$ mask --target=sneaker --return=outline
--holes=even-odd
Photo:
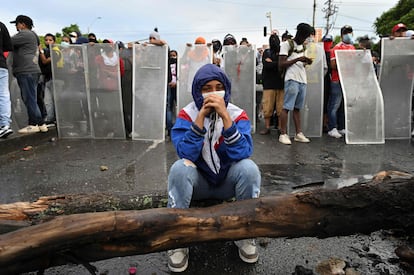
[[[19,132],[17,133],[24,134],[36,133],[40,132],[39,126],[35,125],[29,125],[25,127],[17,131]]]
[[[7,136],[13,133],[13,131],[10,127],[9,125],[5,125],[0,127],[0,138],[7,138]]]
[[[270,129],[268,128],[263,129],[261,132],[260,130],[260,135],[269,135],[270,133]]]
[[[167,255],[168,253],[168,268],[173,272],[182,272],[186,270],[188,266],[189,250],[188,248],[178,248],[180,249],[168,250]]]
[[[294,138],[294,141],[305,143],[309,143],[311,141],[301,132],[299,133],[297,133]]]
[[[258,259],[259,256],[255,240],[253,239],[245,239],[243,240],[235,241],[236,246],[238,246],[238,250],[240,259],[247,263],[256,263]]]
[[[39,126],[40,133],[41,132],[48,132],[48,128],[46,124],[43,124]]]
[[[346,129],[343,129],[338,131],[341,135],[346,135],[347,134],[347,130]]]
[[[336,128],[331,129],[333,130],[328,131],[328,135],[335,138],[341,138],[342,136],[338,131]]]
[[[279,137],[279,142],[286,145],[290,145],[291,143],[291,141],[288,135],[286,134],[281,134]]]

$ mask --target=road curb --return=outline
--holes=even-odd
[[[57,137],[57,133],[56,128],[49,128],[48,132],[44,133],[24,134],[14,133],[6,138],[4,139],[0,139],[0,154],[7,154],[14,151],[20,150],[29,145],[32,146],[36,146],[49,141],[52,137]]]

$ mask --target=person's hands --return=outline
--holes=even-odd
[[[223,97],[220,96],[215,94],[214,94],[207,96],[204,100],[202,108],[200,111],[201,113],[203,109],[207,112],[206,115],[208,115],[213,111],[214,111],[222,118],[224,127],[225,129],[229,128],[232,124],[232,122],[229,114],[227,110],[225,102]]]
[[[221,59],[216,57],[213,57],[213,64],[220,65],[221,61]]]
[[[304,63],[305,64],[310,64],[308,65],[312,64],[313,60],[312,59],[305,56],[301,56],[297,58],[297,61],[300,61]]]

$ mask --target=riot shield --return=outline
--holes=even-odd
[[[394,139],[411,138],[411,123],[412,97],[414,81],[414,44],[412,39],[398,38],[391,40],[387,38],[382,38],[382,54],[379,80],[384,99],[385,115],[385,138],[390,139]]]
[[[309,43],[305,52],[305,55],[313,60],[312,64],[306,66],[307,82],[305,103],[303,109],[300,110],[301,120],[301,127],[306,136],[313,137],[322,137],[323,111],[323,100],[324,78],[324,67],[326,64],[326,59],[322,43]],[[296,130],[293,121],[291,111],[288,118],[288,132],[290,136],[295,136]]]
[[[255,45],[251,45],[247,46],[243,45],[239,46],[230,45],[226,46],[223,46],[223,50],[224,70],[230,79],[232,87],[231,90],[231,102],[241,108],[245,110],[252,124],[252,132],[255,132],[256,126],[256,64]]]
[[[86,50],[83,45],[73,45],[67,46],[55,45],[60,51],[63,57],[63,63],[56,60],[54,55],[51,55],[52,58],[53,88],[58,136],[61,138],[92,138],[91,125],[90,120],[85,72],[85,66],[84,66]]]
[[[345,114],[345,127],[347,132],[345,136],[345,140],[347,144],[381,144],[385,142],[384,135],[384,104],[380,87],[375,72],[372,60],[371,52],[367,50],[338,50],[336,53],[336,60],[342,88],[344,100]]]
[[[133,104],[132,139],[137,140],[157,140],[161,141],[165,140],[166,102],[167,74],[168,48],[166,45],[162,46],[134,44],[134,54],[133,87]]]
[[[206,64],[212,63],[212,47],[204,44],[197,44],[193,45],[187,45],[177,65],[179,69],[178,74],[177,101],[177,109],[180,110],[188,104],[193,101],[192,94],[192,84],[195,74],[199,68]]]
[[[16,132],[20,129],[27,126],[28,122],[28,118],[27,111],[26,107],[21,97],[21,92],[19,86],[15,77],[12,76],[8,78],[10,79],[9,85],[11,105],[11,117],[12,121],[11,126],[14,132]]]
[[[125,132],[122,103],[120,69],[120,60],[118,47],[108,43],[98,43],[100,44],[85,45],[86,49],[87,57],[85,64],[85,71],[87,76],[89,105],[91,118],[92,137],[100,139],[125,139]]]

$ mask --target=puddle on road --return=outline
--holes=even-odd
[[[283,193],[289,193],[301,186],[322,186],[326,180],[342,178],[347,179],[357,177],[364,175],[372,175],[382,170],[399,170],[392,167],[383,167],[373,164],[362,164],[358,163],[352,164],[342,164],[320,165],[322,164],[269,164],[259,165],[262,175],[262,194],[273,195]]]

